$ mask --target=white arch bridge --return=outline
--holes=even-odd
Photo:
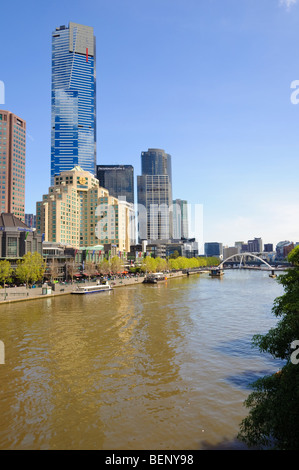
[[[222,261],[218,267],[220,269],[222,269],[224,264],[228,261],[236,258],[240,258],[240,262],[239,265],[240,269],[242,266],[243,261],[245,266],[245,258],[248,257],[256,259],[266,265],[269,271],[272,271],[273,276],[274,275],[275,267],[272,266],[263,259],[258,256],[253,254],[254,253],[246,252],[245,253],[241,253],[232,255],[227,258],[223,261]]]

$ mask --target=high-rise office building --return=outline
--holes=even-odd
[[[108,195],[104,195],[98,199],[97,213],[98,219],[95,232],[99,243],[104,245],[109,244],[113,245],[122,253],[130,251],[130,246],[135,243],[135,218],[133,205],[124,200],[115,198],[115,197]]]
[[[72,170],[63,172],[59,175],[55,176],[54,185],[50,187],[48,193],[43,196],[43,200],[37,202],[36,211],[36,228],[38,233],[44,234],[44,241],[57,242],[75,247],[96,245],[98,242],[95,232],[98,217],[96,213],[98,204],[98,199],[103,196],[109,197],[108,191],[99,187],[99,181],[90,173],[85,171],[80,167],[76,166]]]
[[[280,241],[276,246],[276,255],[278,259],[285,259],[290,252],[294,249],[294,243],[290,241]]]
[[[223,247],[223,259],[225,260],[230,257],[234,255],[240,254],[239,253],[239,248],[235,246],[231,247],[225,246],[227,247]]]
[[[172,184],[171,161],[171,156],[160,149],[148,149],[148,152],[141,152],[141,161],[142,175],[137,177],[138,215],[138,233],[139,241],[144,240],[159,240],[172,238],[173,228],[171,206],[172,208]]]
[[[25,212],[25,164],[26,142],[26,122],[14,114],[8,111],[0,110],[0,197],[0,212],[11,213],[24,222]]]
[[[219,257],[223,256],[223,244],[218,242],[206,242],[204,245],[204,251],[206,256],[208,257],[212,257],[214,256]]]
[[[54,185],[54,177],[64,171],[70,170],[77,165],[94,175],[96,174],[96,52],[95,39],[92,27],[82,25],[70,22],[68,27],[60,25],[52,34],[52,80],[51,103],[51,184]]]
[[[264,244],[264,252],[273,252],[273,244],[271,243],[267,243],[269,244]]]
[[[122,197],[122,200],[125,196],[127,202],[134,204],[134,171],[133,166],[129,165],[97,165],[97,178],[99,181],[100,186],[108,190],[110,195],[117,198]]]
[[[172,174],[171,155],[165,153],[165,151],[161,149],[152,149],[152,148],[147,151],[141,153],[141,167],[142,175],[163,175],[168,176],[170,185],[172,184]]]
[[[263,243],[261,238],[255,238],[252,240],[248,240],[248,251],[250,252],[254,252],[261,253],[263,250]]]
[[[188,204],[186,200],[177,199],[173,201],[173,239],[179,239],[183,238],[186,239],[189,237],[188,222]]]
[[[120,200],[109,195],[109,191],[99,186],[99,181],[90,173],[77,166],[71,170],[63,172],[55,177],[54,185],[50,187],[48,193],[43,196],[43,200],[37,202],[36,217],[36,229],[38,233],[43,234],[45,241],[60,243],[78,248],[103,244],[112,244],[118,250],[122,252],[129,252],[131,243],[135,242],[133,205],[125,201]]]

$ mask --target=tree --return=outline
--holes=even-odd
[[[123,270],[123,261],[117,256],[115,256],[111,258],[110,262],[110,266],[111,272],[115,274]]]
[[[280,319],[275,328],[272,328],[266,335],[254,335],[252,344],[259,347],[260,351],[269,353],[275,358],[281,359],[284,364],[280,371],[272,375],[261,378],[252,384],[253,391],[248,397],[244,404],[250,410],[248,415],[241,423],[238,438],[251,446],[271,448],[282,450],[299,450],[299,364],[297,359],[299,352],[293,349],[299,339],[299,247],[296,247],[290,254],[288,258],[293,266],[284,274],[278,277],[278,281],[284,288],[284,294],[275,299],[272,312]]]
[[[53,282],[58,277],[59,273],[59,265],[57,260],[53,258],[50,263],[49,266],[49,271],[51,282]]]
[[[206,258],[207,266],[217,266],[221,263],[220,262],[219,258],[215,257],[208,257]]]
[[[74,260],[70,260],[72,261],[67,262],[66,267],[66,271],[68,276],[70,276],[72,284],[73,282],[74,275],[77,269],[77,266]]]
[[[161,272],[167,270],[167,261],[164,259],[160,257],[157,257],[155,260],[155,265],[156,271]]]
[[[110,264],[108,260],[106,259],[105,259],[101,261],[98,266],[99,272],[103,275],[107,275],[110,271]]]
[[[179,257],[180,255],[178,251],[179,250],[174,250],[174,251],[170,256],[169,258],[171,259],[175,259]]]
[[[207,266],[207,259],[203,257],[199,257],[201,258],[197,258],[198,267],[202,267]]]
[[[184,257],[179,256],[176,260],[178,263],[179,269],[186,269],[188,266],[188,259]]]
[[[179,268],[179,264],[177,260],[178,259],[169,259],[168,264],[169,270],[178,270]]]
[[[32,253],[30,252],[23,256],[22,260],[18,260],[17,265],[15,272],[17,278],[22,282],[26,283],[26,286],[43,279],[46,267],[46,263],[43,258],[39,253],[36,252]]]
[[[155,259],[149,256],[146,256],[143,260],[142,262],[141,269],[144,272],[156,272],[156,266]]]
[[[5,298],[6,296],[6,283],[11,281],[13,270],[9,261],[7,260],[1,260],[0,263],[0,283],[3,283],[3,285],[5,292]]]
[[[86,261],[85,265],[84,270],[88,276],[89,282],[92,275],[93,277],[96,273],[96,266],[94,262],[92,261]]]

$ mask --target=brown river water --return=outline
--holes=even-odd
[[[112,292],[83,296],[72,295],[4,305],[0,305],[0,339],[5,345],[5,364],[0,364],[0,449],[23,449],[182,450],[229,448],[234,449],[243,448],[236,440],[240,422],[248,413],[242,404],[250,392],[249,384],[257,378],[280,369],[280,364],[251,347],[252,334],[267,332],[277,321],[272,312],[273,300],[283,293],[281,286],[264,271],[227,270],[223,279],[212,279],[206,274],[171,280],[157,285],[136,285],[118,288]]]

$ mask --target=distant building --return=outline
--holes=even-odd
[[[211,256],[222,257],[223,255],[223,245],[222,243],[214,242],[206,242],[204,245],[204,252],[207,257],[213,257]]]
[[[30,252],[37,252],[42,256],[42,236],[35,231],[31,229],[13,214],[9,213],[2,213],[0,216],[0,258],[17,259],[21,258],[26,254]]]
[[[84,171],[81,167],[77,166],[71,170],[63,172],[55,176],[54,181],[54,185],[49,188],[48,194],[45,194],[42,201],[37,202],[36,215],[36,228],[39,233],[43,234],[45,241],[60,243],[78,248],[84,246],[96,245],[98,242],[95,231],[98,220],[96,212],[99,198],[104,196],[108,198],[109,192],[103,188],[100,188],[98,180],[90,172]]]
[[[100,186],[108,190],[109,191],[109,195],[117,198],[121,197],[125,197],[127,202],[134,204],[134,170],[132,165],[97,165],[97,178],[99,181]]]
[[[171,156],[161,149],[148,149],[148,152],[141,152],[141,157],[142,175],[137,177],[138,221],[138,231],[139,243],[143,240],[158,240],[172,238],[173,227],[171,207],[172,207],[172,184],[171,161]]]
[[[30,228],[36,228],[36,215],[32,214],[25,214],[25,224]]]
[[[126,255],[130,250],[131,245],[135,244],[135,219],[134,206],[124,200],[106,194],[98,199],[97,216],[99,220],[96,227],[96,235],[99,243],[105,245],[110,244],[115,247],[119,255]]]
[[[190,239],[190,238],[186,239],[183,239],[181,240],[183,245],[183,256],[187,257],[188,258],[198,257],[199,248],[198,247],[198,243],[196,239],[194,238]]]
[[[289,241],[280,241],[276,246],[276,254],[277,258],[282,260],[286,258],[289,253],[294,249],[294,243]]]
[[[188,204],[186,200],[177,199],[173,201],[173,238],[176,239],[185,238],[187,239],[189,235],[188,222]]]
[[[263,243],[261,238],[255,238],[252,240],[248,240],[248,252],[252,252],[261,253],[263,250]]]
[[[146,255],[151,257],[154,258],[158,258],[166,259],[166,244],[157,242],[158,243],[151,243],[147,244],[146,251]]]
[[[236,247],[223,247],[223,258],[224,260],[230,257],[231,256],[239,254],[239,248],[235,246]]]
[[[244,241],[237,241],[236,243],[235,241],[235,246],[238,250],[239,254],[242,250],[242,246],[244,245]]]
[[[24,222],[25,212],[25,163],[26,141],[26,122],[14,114],[8,111],[0,110],[0,188],[1,192],[0,203],[0,212],[12,213]]]
[[[150,256],[154,258],[160,257],[165,259],[171,257],[176,254],[179,256],[190,258],[197,257],[198,255],[198,243],[195,238],[190,239],[183,239],[175,240],[171,239],[153,240],[148,240],[146,244],[142,243],[133,247],[131,245],[131,252],[133,256],[133,248],[137,253],[136,258],[143,256]]]
[[[262,251],[267,252],[273,252],[273,244],[269,243],[270,244],[264,244],[264,250]]]
[[[246,243],[241,244],[241,252],[245,252],[260,253],[263,251],[263,243],[261,238],[255,238],[252,240],[248,240],[248,242]]]

